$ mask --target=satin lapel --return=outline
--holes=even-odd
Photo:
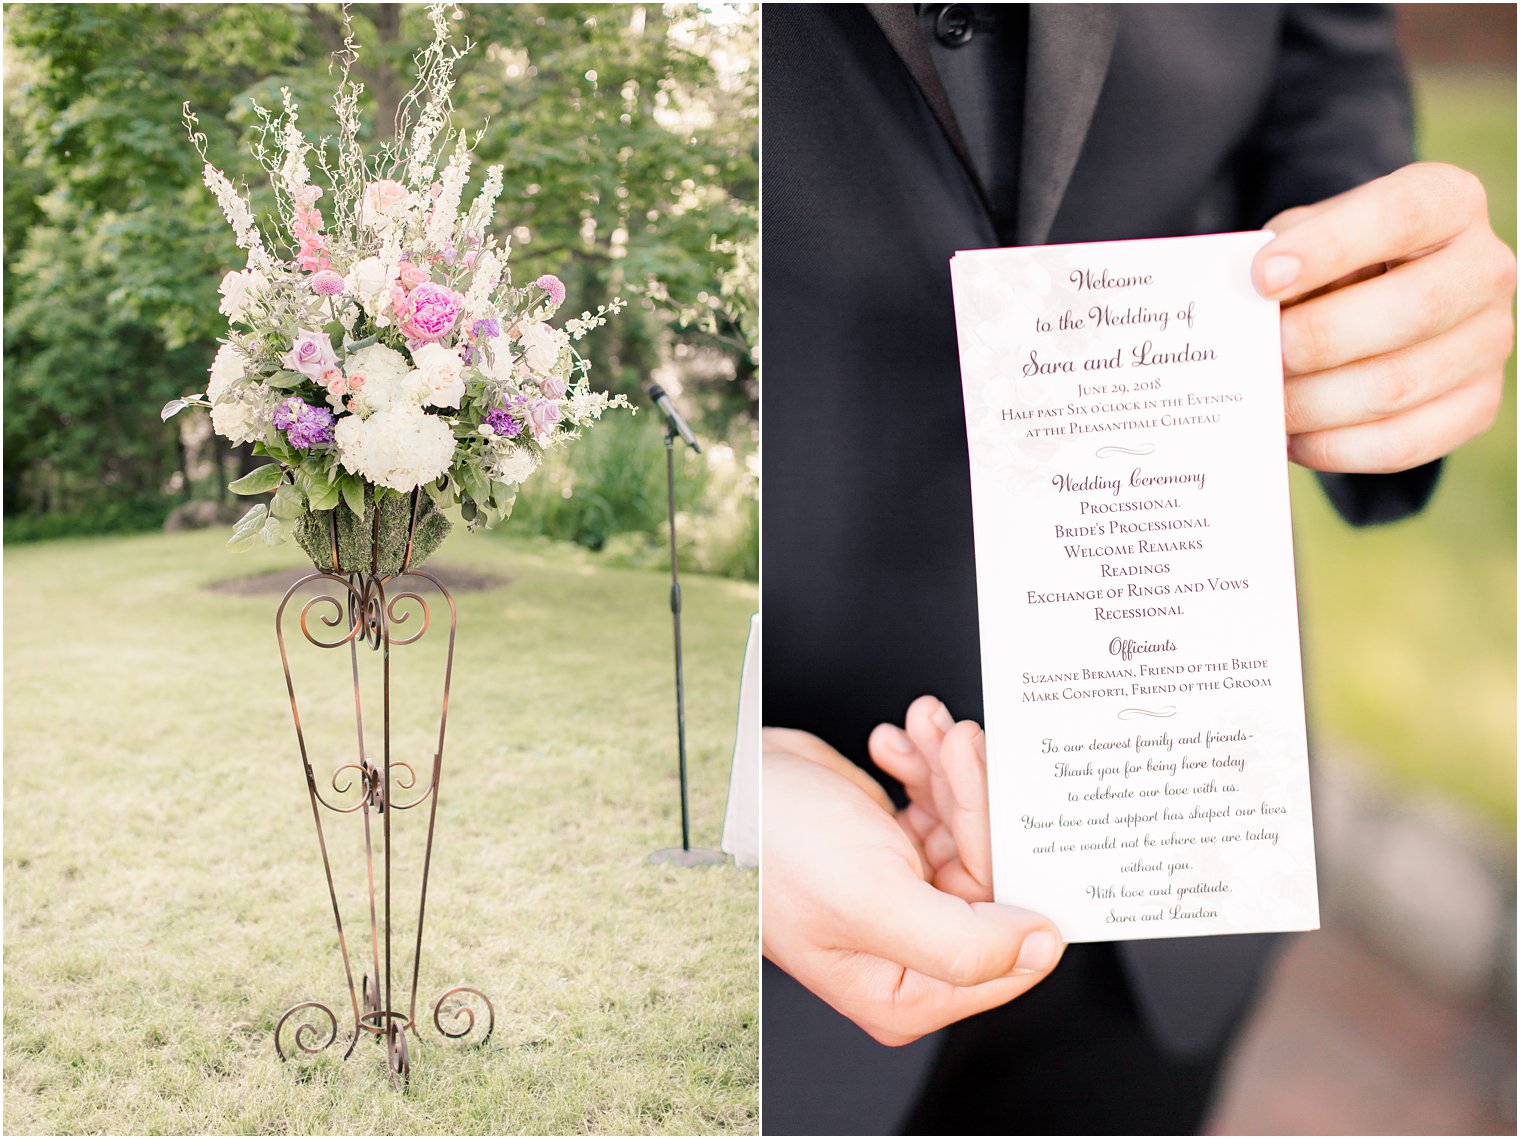
[[[1029,42],[1017,228],[1020,244],[1031,245],[1045,243],[1083,144],[1111,60],[1120,14],[1118,4],[1056,4],[1034,3],[1029,5]]]
[[[947,94],[944,89],[917,20],[915,5],[907,3],[870,3],[864,5],[899,57],[943,130],[984,207],[987,203],[985,194],[970,158],[969,150],[959,129]]]

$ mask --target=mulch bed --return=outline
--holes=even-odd
[[[245,577],[229,579],[210,584],[206,588],[209,592],[239,596],[281,596],[299,579],[313,572],[310,566],[287,568]],[[436,577],[452,594],[493,589],[510,583],[511,579],[505,575],[489,573],[429,561],[422,569]]]

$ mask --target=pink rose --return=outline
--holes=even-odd
[[[392,180],[383,179],[371,183],[365,188],[363,198],[365,222],[373,226],[379,226],[382,222],[395,220],[405,213],[409,196],[405,186]]]
[[[418,285],[394,306],[402,332],[412,340],[427,341],[442,339],[454,328],[463,304],[463,295],[430,281]]]
[[[567,382],[563,377],[556,375],[551,376],[541,379],[539,385],[541,394],[546,398],[552,400],[559,400],[563,398],[567,390]]]
[[[340,370],[333,368],[323,373],[320,379],[331,396],[341,397],[348,392],[348,382]]]
[[[347,384],[350,391],[355,392],[362,390],[365,386],[367,382],[367,378],[365,374],[361,372],[357,372],[347,376]]]
[[[430,280],[429,272],[425,267],[413,264],[409,261],[404,260],[399,263],[400,280],[403,287],[409,290]]]
[[[531,401],[526,410],[527,421],[536,440],[542,443],[552,434],[561,417],[559,406],[549,399],[539,398]]]
[[[318,381],[326,371],[337,366],[337,358],[326,332],[317,332],[301,329],[292,348],[280,361],[286,367]]]

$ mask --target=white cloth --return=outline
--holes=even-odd
[[[729,793],[721,845],[722,850],[733,856],[738,867],[757,867],[759,862],[760,694],[760,616],[752,615],[742,670]]]

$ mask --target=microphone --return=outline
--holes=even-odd
[[[647,390],[649,395],[667,419],[671,428],[697,453],[701,453],[701,448],[688,425],[672,405],[668,396],[661,386],[656,383],[650,385]]]

